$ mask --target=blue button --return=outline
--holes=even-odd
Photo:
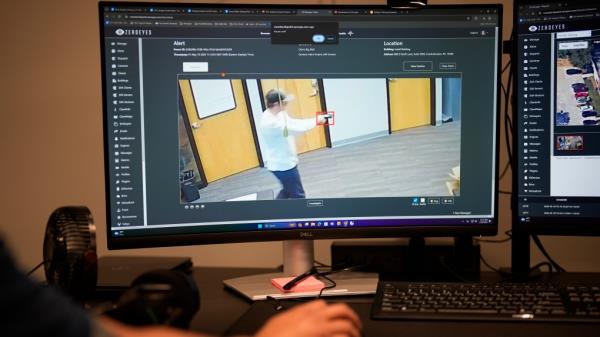
[[[325,41],[325,37],[321,34],[315,34],[314,36],[313,34],[312,41],[315,43],[323,43]]]

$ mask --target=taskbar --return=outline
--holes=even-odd
[[[150,236],[165,234],[190,234],[213,233],[240,232],[255,232],[277,230],[298,230],[302,229],[317,230],[322,229],[383,227],[383,228],[408,226],[413,227],[444,226],[492,225],[494,220],[492,216],[486,217],[452,218],[431,218],[409,219],[359,219],[311,220],[276,222],[264,222],[240,224],[206,225],[197,225],[193,226],[187,225],[163,227],[164,226],[146,226],[142,228],[138,227],[131,229],[115,227],[111,227],[111,233],[112,237]]]

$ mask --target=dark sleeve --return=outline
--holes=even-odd
[[[86,337],[90,335],[90,319],[83,308],[55,290],[50,288],[39,286],[17,269],[3,241],[0,239],[0,324],[2,336],[45,336]]]

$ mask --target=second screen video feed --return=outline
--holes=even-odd
[[[180,169],[181,203],[317,198],[460,196],[461,78],[365,78],[217,79],[179,78],[178,83],[180,94]]]
[[[556,107],[555,126],[595,126],[600,125],[600,115],[597,110],[600,105],[600,40],[591,38],[559,41],[557,51],[557,69],[556,77],[557,81],[556,96]]]

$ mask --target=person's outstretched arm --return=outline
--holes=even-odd
[[[290,135],[298,135],[306,132],[316,127],[316,120],[311,118],[312,119],[299,119],[287,117],[287,128]]]

